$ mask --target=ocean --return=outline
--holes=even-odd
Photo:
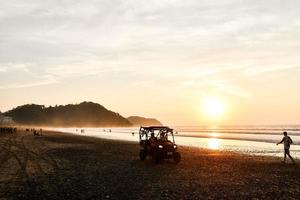
[[[295,158],[300,159],[300,125],[291,125],[279,126],[276,125],[272,126],[225,126],[215,127],[193,126],[186,126],[172,127],[174,130],[175,141],[177,145],[196,147],[224,151],[228,151],[254,155],[279,156],[283,157],[283,145],[275,145],[283,138],[282,131],[287,131],[289,136],[293,139],[294,145],[291,145],[291,155]],[[132,141],[138,143],[139,139],[139,127],[121,128],[95,128],[81,127],[79,128],[53,128],[52,130],[79,135],[116,140]],[[80,131],[84,129],[84,133]]]

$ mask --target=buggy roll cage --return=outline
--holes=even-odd
[[[165,126],[152,126],[148,127],[140,127],[139,133],[139,137],[140,143],[143,139],[141,138],[145,137],[147,141],[150,137],[151,132],[158,131],[159,131],[155,137],[161,136],[160,135],[161,133],[165,133],[167,137],[168,135],[168,134],[172,136],[173,143],[175,144],[174,134],[173,133],[173,129],[170,128]]]

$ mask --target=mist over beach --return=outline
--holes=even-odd
[[[299,171],[300,157],[300,56],[300,1],[292,0],[194,0],[184,1],[132,0],[128,1],[114,0],[48,0],[8,1],[0,0],[0,199],[16,200],[51,199],[260,199],[298,199],[300,195],[300,175]]]

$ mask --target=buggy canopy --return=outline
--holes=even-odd
[[[166,126],[150,126],[148,127],[141,127],[141,129],[143,129],[147,131],[152,131],[161,130],[165,130],[171,132],[174,130]]]

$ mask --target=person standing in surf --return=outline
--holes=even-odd
[[[291,160],[293,163],[294,165],[295,163],[295,162],[293,158],[290,154],[290,145],[294,143],[293,142],[291,138],[287,135],[287,132],[283,132],[284,137],[283,138],[280,142],[275,145],[278,145],[282,143],[284,144],[284,162],[286,162],[286,157],[288,156]]]

